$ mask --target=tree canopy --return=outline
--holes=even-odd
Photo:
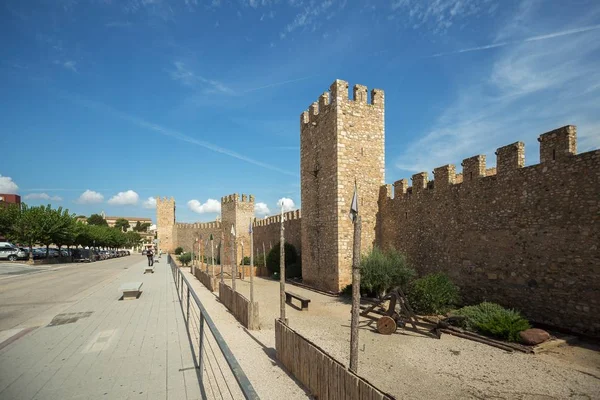
[[[126,232],[130,226],[130,224],[128,220],[124,218],[118,218],[115,223],[114,227],[121,230],[121,231]]]
[[[87,219],[87,224],[89,225],[108,226],[107,222],[101,215],[97,214],[93,214],[88,218]]]
[[[77,221],[77,217],[61,207],[54,209],[50,205],[30,207],[24,203],[20,206],[0,206],[0,235],[4,236],[13,242],[31,247],[42,244],[47,247],[52,244],[58,247],[67,246],[99,247],[110,248],[133,247],[140,244],[142,238],[138,232],[123,232],[120,227],[110,228],[101,216],[95,214],[90,217],[87,224]]]

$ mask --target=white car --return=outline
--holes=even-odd
[[[0,242],[0,259],[6,259],[10,261],[15,261],[19,259],[28,259],[28,253],[20,249],[16,246],[9,242]]]

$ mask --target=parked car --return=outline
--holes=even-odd
[[[73,261],[86,262],[96,261],[100,260],[100,255],[97,250],[89,249],[74,249],[73,252]]]
[[[0,242],[0,259],[6,259],[10,261],[15,261],[19,259],[27,259],[29,255],[28,252],[26,252],[9,242]]]

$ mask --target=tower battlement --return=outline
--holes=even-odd
[[[371,95],[369,99],[367,86],[357,84],[353,86],[353,98],[349,99],[349,87],[348,82],[341,80],[336,80],[330,87],[330,91],[322,93],[318,100],[312,103],[307,110],[302,112],[300,118],[302,124],[311,124],[316,125],[320,115],[326,113],[332,106],[345,104],[350,105],[367,105],[376,108],[384,109],[385,103],[385,95],[383,90],[379,89],[375,89],[371,90]]]

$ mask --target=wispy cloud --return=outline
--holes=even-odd
[[[430,57],[437,57],[456,54],[478,51],[492,49],[502,47],[509,45],[514,45],[556,38],[600,29],[600,24],[586,27],[565,30],[547,34],[529,37],[524,39],[512,41],[507,41],[468,48],[447,52],[439,53],[431,55]]]
[[[302,81],[317,77],[318,75],[312,75],[304,77],[278,82],[268,84],[248,89],[242,91],[241,93],[247,93],[259,90],[283,85]]]
[[[24,197],[25,200],[45,200],[58,201],[62,201],[63,199],[59,196],[51,196],[46,193],[32,193],[25,196]]]
[[[141,127],[181,141],[199,146],[220,154],[224,155],[267,169],[291,176],[298,177],[297,174],[246,156],[236,152],[211,143],[206,141],[197,139],[179,132],[144,120],[119,111],[107,105],[86,99],[80,96],[74,95],[70,93],[63,92],[62,95],[82,106],[101,111],[127,121]]]
[[[280,39],[285,39],[287,35],[299,29],[309,29],[314,32],[320,25],[319,18],[322,14],[332,12],[334,7],[335,1],[333,0],[325,0],[321,1],[311,0],[308,4],[304,4],[304,7],[302,11],[296,14],[292,22],[288,23],[280,34]],[[339,8],[343,8],[345,6],[345,2],[339,2]]]
[[[485,13],[493,13],[499,4],[493,0],[393,0],[390,5],[391,13],[387,19],[399,19],[406,27],[417,29],[424,27],[430,29],[433,33],[438,34],[444,33],[458,21],[466,20],[466,18]]]
[[[181,61],[174,62],[175,69],[170,72],[171,78],[187,86],[194,87],[201,86],[204,93],[211,93],[234,94],[233,90],[217,80],[209,79],[197,74],[190,69]]]
[[[105,24],[105,27],[112,28],[124,28],[131,27],[132,25],[132,23],[128,21],[112,21]]]
[[[585,21],[574,21],[574,25],[586,27],[530,37],[511,46],[506,46],[496,54],[489,65],[481,68],[482,74],[459,88],[455,100],[449,104],[441,114],[432,117],[434,123],[419,139],[409,144],[397,160],[396,168],[409,173],[431,170],[436,167],[450,163],[459,164],[462,159],[478,154],[488,154],[488,165],[495,165],[494,152],[496,148],[518,140],[525,141],[527,164],[537,163],[539,159],[537,135],[567,124],[578,125],[578,150],[582,152],[600,147],[600,116],[597,111],[600,106],[599,88],[600,72],[597,67],[597,55],[600,50],[599,32]],[[532,23],[526,18],[523,23]],[[545,40],[552,37],[556,40]]]
[[[76,62],[71,60],[64,61],[54,60],[54,64],[57,65],[59,65],[73,72],[78,73],[78,71],[76,67]]]

